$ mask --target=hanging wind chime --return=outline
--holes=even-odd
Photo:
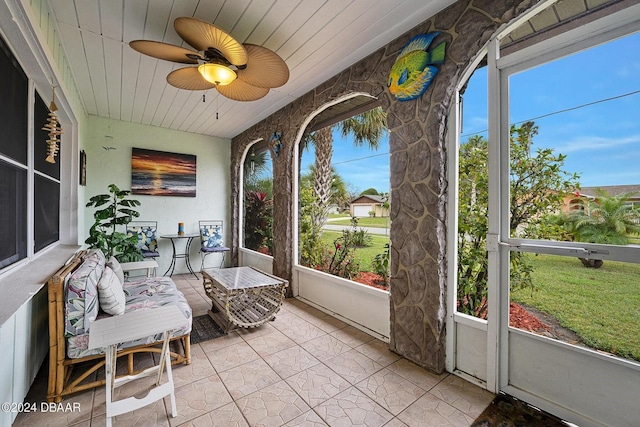
[[[47,146],[47,156],[45,160],[50,163],[55,163],[55,157],[59,150],[59,137],[63,132],[55,112],[58,109],[55,103],[55,86],[52,86],[52,100],[49,107],[50,113],[49,111],[47,122],[41,129],[47,131],[49,139],[46,140]]]
[[[250,174],[253,176],[255,173],[255,153],[253,148],[251,149],[250,160]]]

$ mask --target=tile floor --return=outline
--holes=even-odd
[[[169,398],[134,412],[115,417],[113,426],[406,426],[469,426],[493,398],[492,394],[453,375],[435,375],[389,351],[388,345],[326,314],[295,299],[288,299],[274,321],[256,329],[231,332],[226,336],[192,346],[192,364],[174,366],[178,417],[171,418]],[[105,390],[101,388],[66,397],[62,404],[76,404],[77,411],[19,414],[13,426],[105,426]],[[190,275],[175,275],[174,280],[190,302],[195,316],[205,314],[211,306],[202,288],[201,281]],[[115,399],[134,395],[143,396],[154,379],[146,378],[116,388]],[[41,370],[25,401],[40,404],[46,395],[47,371]],[[154,362],[150,356],[137,361],[141,367]]]

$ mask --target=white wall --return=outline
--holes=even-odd
[[[158,220],[158,234],[177,234],[178,222],[185,222],[185,232],[198,232],[198,220],[219,219],[224,220],[225,241],[230,243],[230,140],[165,129],[157,127],[89,116],[87,122],[86,139],[84,145],[87,156],[87,182],[84,204],[94,195],[107,193],[109,184],[115,184],[121,189],[129,190],[131,185],[131,161],[132,147],[177,153],[195,155],[197,164],[196,197],[179,197],[136,195],[131,196],[141,202],[139,220]],[[158,274],[163,274],[169,266],[172,252],[170,240],[159,239],[159,250],[160,254]],[[191,264],[197,272],[200,268],[199,241],[195,239],[191,249]],[[88,207],[85,211],[85,228],[82,240],[87,239],[89,227],[93,224],[93,209]],[[176,272],[187,272],[184,261],[178,259]],[[182,242],[177,242],[178,250],[184,247]],[[109,150],[102,147],[114,147]]]
[[[239,255],[238,266],[250,266],[258,269],[270,274],[273,274],[273,256],[267,255],[248,249],[240,247],[239,250]]]
[[[307,303],[383,341],[388,342],[390,335],[390,313],[389,292],[299,265],[293,267],[292,283],[293,295]]]

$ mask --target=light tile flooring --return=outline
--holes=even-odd
[[[435,375],[389,351],[388,345],[326,314],[295,299],[288,299],[274,321],[256,329],[231,332],[226,336],[192,346],[192,364],[174,366],[178,417],[171,418],[169,398],[136,411],[115,417],[113,426],[406,426],[469,426],[493,398],[492,394],[453,375]],[[79,411],[40,412],[19,415],[13,426],[105,426],[105,390],[101,388],[77,394],[63,399],[63,409],[76,403]],[[175,275],[174,280],[190,302],[195,316],[205,314],[210,306],[200,281],[190,275]],[[145,377],[116,389],[115,399],[133,395],[144,396],[153,379]],[[43,368],[25,401],[40,404],[46,395],[47,373]],[[138,361],[140,367],[153,363],[149,356]]]

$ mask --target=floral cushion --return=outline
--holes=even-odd
[[[200,227],[200,234],[202,247],[203,249],[221,247],[223,246],[222,231],[222,225],[204,225]]]
[[[183,312],[188,321],[185,327],[171,331],[171,337],[178,337],[191,332],[192,311],[185,297],[177,288],[170,277],[145,277],[125,282],[123,288],[126,298],[125,313],[135,310],[154,308],[174,304]],[[71,358],[77,358],[104,353],[101,349],[88,349],[89,333],[67,337],[67,355]],[[134,341],[127,342],[119,345],[119,349],[127,348],[156,342],[162,340],[162,333]],[[97,317],[99,318],[109,315],[102,313]]]
[[[137,233],[138,241],[136,245],[141,251],[146,252],[156,252],[157,244],[156,232],[156,228],[152,226],[129,226],[127,232],[127,236],[131,236]]]
[[[80,267],[70,275],[65,286],[65,336],[73,336],[88,333],[90,324],[97,317],[99,310],[99,304],[97,284],[101,277],[105,267],[105,255],[98,249],[89,251]]]

